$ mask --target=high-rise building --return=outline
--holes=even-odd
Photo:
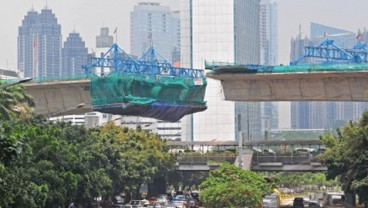
[[[96,48],[109,48],[113,45],[114,41],[114,40],[113,36],[109,35],[109,28],[107,27],[102,27],[100,30],[100,35],[98,36],[96,36]]]
[[[278,14],[277,3],[273,1],[269,0],[261,0],[260,3],[260,64],[265,65],[278,65]],[[278,128],[278,102],[261,102],[261,132],[263,133],[269,131],[273,128]]]
[[[27,14],[22,21],[22,25],[18,29],[18,69],[22,71],[26,76],[31,74],[32,76],[35,71],[34,66],[35,68],[35,64],[34,63],[36,59],[37,61],[36,54],[37,54],[35,49],[36,38],[33,33],[32,30],[38,19],[38,14],[39,13],[32,9],[32,10],[27,12]]]
[[[214,61],[233,62],[247,64],[259,64],[259,59],[260,49],[259,44],[260,40],[259,31],[259,0],[218,0],[214,1],[210,0],[181,0],[180,4],[181,26],[181,48],[182,66],[203,69],[205,61]],[[249,103],[226,101],[223,98],[221,83],[211,79],[207,79],[208,82],[205,97],[208,107],[206,111],[187,116],[182,119],[182,140],[188,141],[223,140],[233,140],[244,134],[248,135],[252,134],[252,138],[257,138],[260,134],[260,107],[259,103]]]
[[[170,62],[177,66],[180,64],[180,19],[179,12],[177,11],[172,12],[169,7],[162,6],[158,3],[152,2],[142,2],[135,6],[133,11],[131,13],[131,52],[133,56],[140,57],[152,46]],[[137,117],[129,116],[131,117],[122,117],[121,121],[121,125],[136,128],[139,124],[142,128],[151,130],[156,133],[157,133],[163,138],[173,140],[180,138],[181,132],[181,122],[167,122],[149,118]]]
[[[271,0],[261,0],[260,7],[260,51],[261,49],[260,58],[260,64],[265,65],[278,65],[278,13],[277,6],[276,2],[272,2]]]
[[[50,9],[46,7],[39,13],[33,10],[29,11],[22,21],[22,25],[19,27],[18,40],[18,66],[20,70],[24,71],[24,76],[29,77],[41,77],[60,76],[61,70],[61,46],[62,42],[61,27],[57,22],[57,19]]]
[[[73,32],[72,34],[71,32],[64,43],[64,46],[62,52],[63,62],[62,75],[65,76],[81,75],[85,73],[83,69],[82,68],[83,65],[87,65],[87,62],[88,50],[85,46],[85,43],[80,36],[79,33]]]
[[[278,123],[279,118],[278,103],[276,102],[262,102],[261,105],[261,131],[263,135],[266,131],[270,131],[272,129],[278,129],[279,127],[279,121]]]
[[[311,39],[310,39],[306,36],[303,37],[303,35],[301,31],[301,24],[299,27],[299,33],[295,38],[291,38],[291,46],[290,61],[294,61],[298,59],[304,55],[304,48],[308,46],[313,46],[313,43]],[[301,63],[309,63],[308,60],[302,60]]]
[[[312,21],[310,26],[311,28],[311,39],[317,38],[321,38],[322,37],[332,35],[334,40],[336,40],[340,38],[338,37],[342,37],[343,40],[348,41],[353,44],[354,44],[355,40],[355,36],[351,39],[347,38],[350,36],[348,35],[353,35],[356,33],[342,29],[329,26],[313,22]]]
[[[179,11],[175,11],[171,13],[172,20],[171,24],[172,36],[172,63],[176,66],[180,66],[180,61],[181,57],[180,52],[180,13]]]
[[[322,129],[339,127],[344,124],[349,120],[354,120],[358,118],[365,109],[367,109],[368,105],[364,103],[354,102],[291,102],[291,127],[299,129]],[[324,25],[316,23],[311,23],[311,38],[303,37],[300,31],[298,37],[291,40],[291,53],[290,57],[292,61],[297,59],[303,55],[305,46],[317,45],[327,39],[332,39],[336,45],[342,48],[353,48],[357,41],[355,33],[345,30]],[[306,60],[302,63],[308,63],[310,64],[319,62],[319,59],[314,58]]]
[[[169,7],[163,6],[156,2],[142,2],[135,6],[134,9],[131,13],[131,54],[140,57],[152,46],[164,56],[169,61],[174,63],[180,59],[180,21],[178,12],[171,11]]]

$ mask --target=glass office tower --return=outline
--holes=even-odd
[[[181,24],[181,48],[182,66],[203,69],[205,61],[218,61],[248,64],[258,64],[260,51],[259,42],[259,0],[181,0],[180,4]],[[230,140],[237,139],[239,135],[246,131],[251,131],[254,138],[260,134],[260,103],[249,103],[226,101],[223,98],[221,82],[207,78],[208,82],[205,99],[209,108],[204,112],[198,113],[185,117],[182,121],[182,141],[189,141]],[[249,120],[246,125],[243,124]]]

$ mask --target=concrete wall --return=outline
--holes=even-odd
[[[225,100],[236,101],[368,101],[368,72],[311,72],[309,73],[267,74],[221,74],[217,75],[211,74],[206,75],[211,78],[221,80],[225,97]]]

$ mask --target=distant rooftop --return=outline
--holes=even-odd
[[[343,35],[354,34],[354,32],[349,31],[342,29],[329,26],[313,22],[311,22],[311,38],[320,37],[322,37],[326,32],[326,35]]]
[[[12,77],[19,77],[16,71],[3,69],[0,69],[0,78],[1,76]]]
[[[158,6],[161,4],[158,2],[140,2],[137,4],[142,5],[149,5],[154,6]]]

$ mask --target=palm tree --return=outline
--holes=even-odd
[[[30,108],[30,107],[34,107],[35,104],[32,97],[26,94],[22,85],[16,85],[8,88],[0,89],[0,120],[7,120],[13,117],[14,117],[18,114],[23,114],[29,112]]]

